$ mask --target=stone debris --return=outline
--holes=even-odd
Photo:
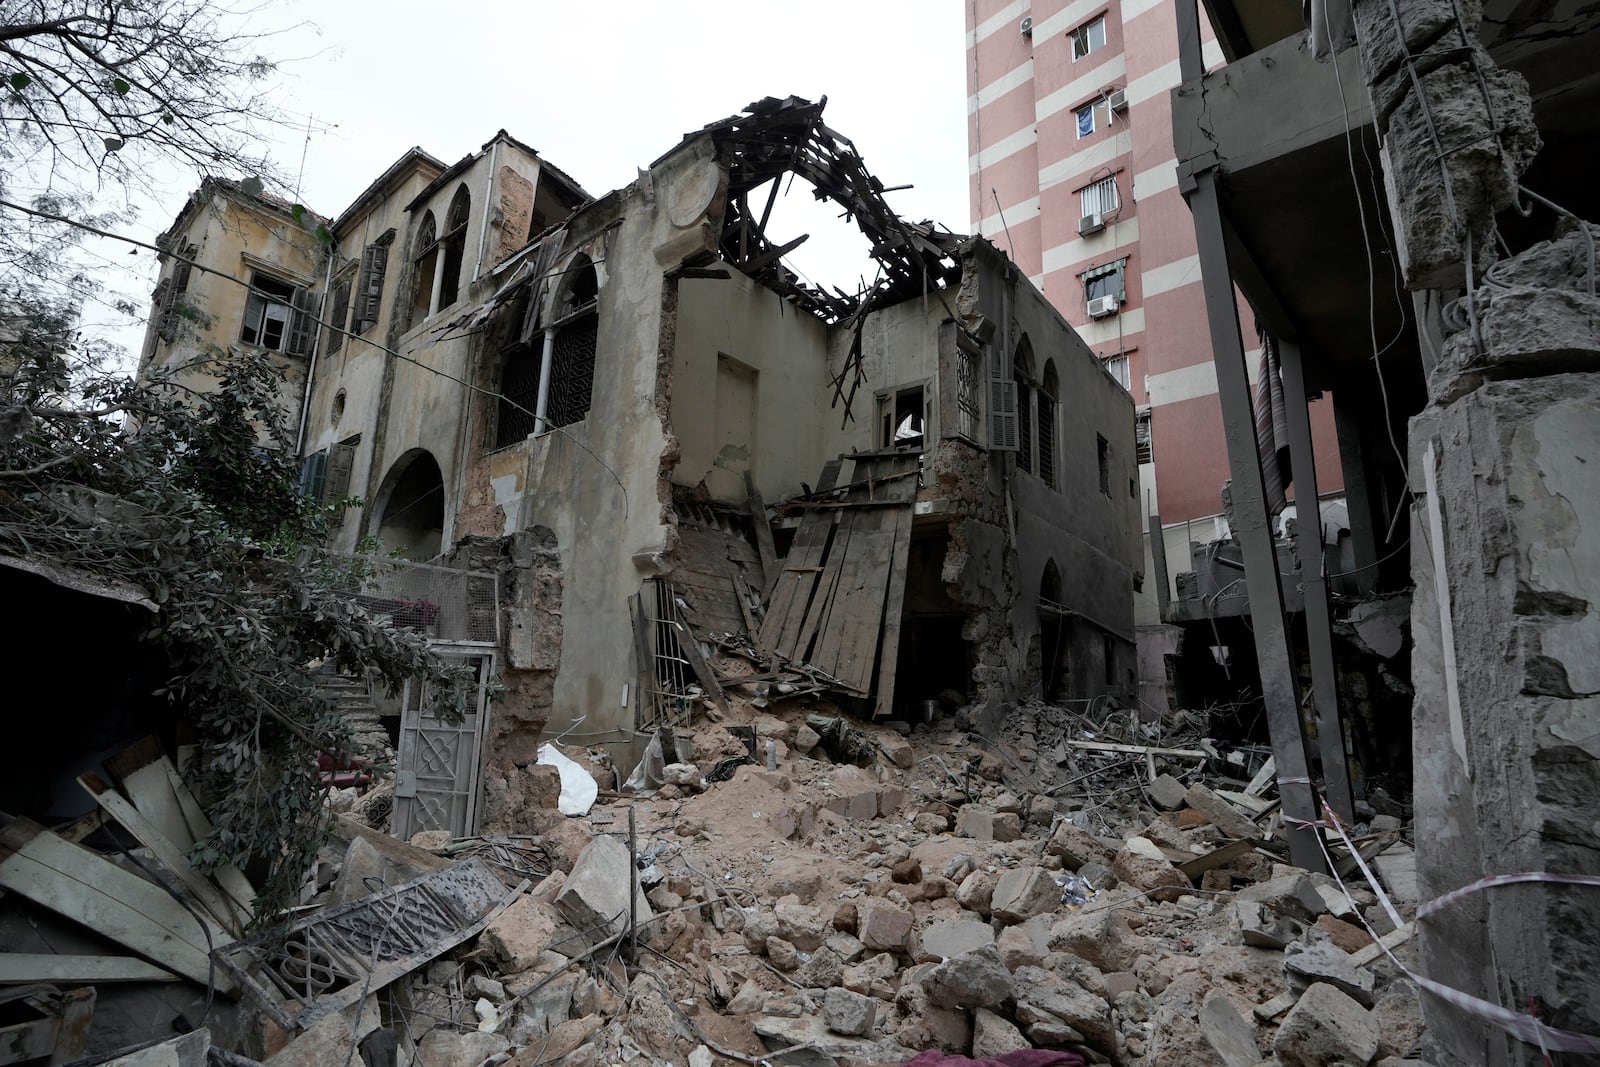
[[[477,1067],[489,1061],[520,1067],[669,1062],[718,1067],[770,1058],[822,1067],[899,1064],[928,1049],[981,1058],[1032,1048],[1061,1050],[1121,1067],[1187,1062],[1240,1066],[1354,1063],[1416,1054],[1423,1038],[1418,998],[1371,945],[1362,916],[1375,913],[1376,896],[1288,866],[1277,824],[1234,806],[1248,784],[1239,776],[1216,782],[1188,756],[1163,761],[1153,783],[1143,758],[1064,745],[1057,710],[1035,705],[1001,719],[995,741],[965,731],[953,716],[901,730],[846,725],[842,716],[783,717],[731,697],[732,721],[679,729],[655,793],[630,799],[604,792],[585,816],[530,811],[526,837],[462,841],[424,837],[431,852],[356,838],[326,848],[313,906],[362,896],[369,882],[414,878],[406,862],[437,871],[470,856],[495,866],[507,888],[527,885],[474,936],[394,981],[357,1034],[349,1008],[318,1023],[341,1060],[356,1035],[364,1067]],[[723,763],[748,752],[750,738],[772,741],[777,768]],[[1404,822],[1386,822],[1379,843],[1391,847],[1407,834]],[[1163,741],[1103,724],[1095,736]],[[833,742],[859,735],[849,764]],[[283,1036],[302,1057],[309,1034]],[[1404,871],[1404,851],[1386,868]]]

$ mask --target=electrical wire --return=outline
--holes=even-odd
[[[132,237],[106,230],[60,215],[31,208],[0,198],[0,206],[77,228],[96,235],[154,251],[186,264],[192,268],[237,284],[251,293],[278,302],[281,297],[258,288],[248,281],[180,254]],[[348,340],[366,344],[385,354],[458,384],[470,391],[492,397],[536,419],[539,415],[503,394],[477,385],[321,318],[309,312],[303,312],[316,326],[339,334]],[[629,510],[627,489],[619,475],[586,444],[560,427],[551,426],[546,422],[546,431],[558,433],[573,443],[610,474],[623,496],[625,520]]]

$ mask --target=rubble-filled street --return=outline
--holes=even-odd
[[[724,721],[706,706],[690,726],[661,729],[636,797],[578,748],[556,749],[525,770],[544,806],[522,812],[523,833],[462,839],[426,830],[407,843],[385,836],[393,781],[331,789],[329,802],[343,813],[300,907],[276,934],[233,941],[219,929],[213,985],[242,998],[208,1038],[237,1067],[242,1057],[285,1067],[345,1067],[356,1052],[369,1067],[640,1064],[926,1064],[952,1055],[987,1061],[1026,1048],[1066,1054],[1027,1063],[1298,1065],[1401,1063],[1422,1037],[1416,989],[1405,977],[1416,889],[1402,806],[1372,811],[1348,833],[1391,902],[1381,903],[1337,834],[1327,833],[1339,880],[1285,865],[1270,765],[1255,768],[1190,729],[1157,733],[1126,709],[1084,714],[1038,704],[1015,710],[993,742],[965,729],[965,709],[945,709],[929,723],[867,726],[807,700],[757,710],[736,697]],[[208,888],[186,906],[203,911],[212,883],[186,871],[180,882]],[[161,860],[147,846],[126,857],[149,873]],[[16,890],[49,908],[51,897]]]

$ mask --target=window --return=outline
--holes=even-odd
[[[921,385],[878,397],[879,429],[878,448],[924,448],[926,439],[926,413],[923,387]]]
[[[1119,305],[1126,301],[1124,274],[1125,259],[1120,259],[1115,262],[1086,271],[1082,276],[1086,301],[1092,301],[1098,298],[1107,296],[1114,297]]]
[[[956,378],[958,433],[975,444],[979,442],[978,428],[981,420],[980,391],[980,369],[981,353],[969,345],[964,336],[957,334]]]
[[[1058,488],[1056,476],[1056,427],[1059,386],[1057,373],[1052,360],[1047,360],[1043,380],[1038,392],[1038,444],[1037,457],[1039,478],[1051,489]]]
[[[247,301],[241,336],[242,342],[293,355],[309,355],[313,333],[312,297],[307,291],[265,274],[252,271],[251,290]]]
[[[1072,55],[1074,61],[1084,58],[1093,52],[1105,46],[1106,42],[1105,16],[1100,16],[1070,32],[1072,43]]]
[[[426,317],[433,308],[434,287],[438,258],[437,224],[433,212],[427,211],[419,225],[415,246],[419,250],[414,261],[414,280],[411,321],[415,323]]]
[[[505,448],[537,432],[536,414],[541,372],[542,353],[528,343],[516,342],[504,351],[494,448]]]
[[[1076,112],[1077,124],[1077,138],[1084,138],[1109,125],[1111,112],[1106,98],[1102,97],[1080,107]]]
[[[1129,358],[1126,354],[1120,354],[1103,360],[1103,365],[1108,374],[1125,389],[1131,391],[1131,378]]]
[[[327,350],[330,354],[340,351],[343,343],[351,292],[351,279],[348,277],[336,284],[333,290],[328,335]]]
[[[1093,215],[1110,215],[1119,209],[1120,205],[1117,182],[1114,174],[1080,189],[1080,216],[1085,217]]]
[[[161,340],[171,343],[177,338],[179,325],[183,317],[183,310],[180,303],[186,292],[192,268],[188,262],[178,262],[175,266],[172,275],[158,285],[154,298],[157,309],[157,334]]]
[[[1018,430],[1017,469],[1031,473],[1033,469],[1034,425],[1033,419],[1034,389],[1034,362],[1030,340],[1024,335],[1018,344],[1014,358],[1013,373],[1016,383]]]
[[[364,333],[378,322],[389,250],[395,235],[394,230],[390,230],[364,249],[355,292],[355,312],[352,333]]]
[[[586,417],[591,407],[598,334],[597,298],[599,293],[597,272],[588,257],[580,254],[564,273],[566,287],[558,300],[545,412],[540,412],[549,426],[559,427],[580,421]]]
[[[460,283],[464,257],[467,226],[470,214],[470,196],[464,183],[458,189],[452,200],[447,216],[445,233],[440,242],[443,249],[443,270],[437,308],[447,307],[455,303],[459,295]]]
[[[1152,427],[1151,413],[1147,411],[1139,414],[1136,418],[1136,462],[1140,464],[1153,463],[1153,451],[1151,431]]]
[[[1102,436],[1097,434],[1097,456],[1099,480],[1099,487],[1102,494],[1110,496],[1110,483],[1109,442]]]

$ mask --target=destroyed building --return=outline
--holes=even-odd
[[[235,186],[208,182],[169,230],[145,362],[170,364],[198,344],[251,345],[282,354],[286,387],[298,407],[305,490],[324,500],[360,499],[339,517],[334,548],[401,552],[392,587],[364,590],[368,605],[430,629],[444,654],[474,659],[508,691],[458,728],[431,722],[417,693],[400,706],[401,830],[507,828],[544,732],[612,750],[618,768],[631,767],[649,730],[738,685],[746,694],[824,692],[870,716],[912,718],[939,701],[994,724],[1019,700],[1042,695],[1075,705],[1134,700],[1133,588],[1142,580],[1133,403],[1031,283],[990,244],[898,218],[851,143],[822,123],[822,104],[771,98],[686,137],[628,186],[596,197],[505,132],[451,167],[413,148],[328,223]],[[773,201],[796,175],[868,238],[877,280],[860,293],[812,286],[783,263],[806,235],[767,233]],[[744,651],[755,668],[745,678],[718,676],[706,657],[717,646]],[[451,597],[411,592],[424,577]],[[249,281],[249,290],[188,263]]]

